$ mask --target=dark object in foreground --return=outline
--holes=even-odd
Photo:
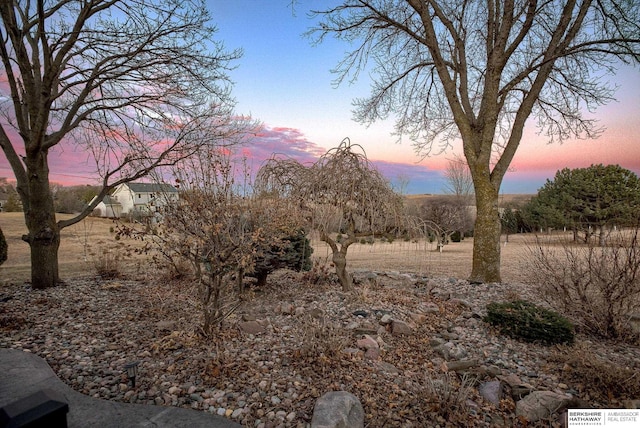
[[[49,389],[43,389],[23,398],[8,404],[0,409],[0,427],[5,428],[34,428],[38,427],[59,428],[67,428],[67,414],[69,410],[69,406],[62,396],[54,391]]]

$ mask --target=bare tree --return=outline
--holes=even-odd
[[[441,197],[430,199],[421,205],[417,216],[424,221],[437,226],[436,230],[440,233],[436,237],[438,245],[438,250],[442,251],[443,246],[448,243],[455,232],[459,232],[462,238],[465,231],[469,230],[472,223],[467,207],[456,200],[452,200],[448,197]]]
[[[447,166],[444,172],[445,184],[445,192],[454,195],[457,201],[463,201],[466,205],[473,192],[473,179],[466,160],[456,154],[453,159],[448,160]]]
[[[500,186],[519,145],[526,120],[534,116],[540,129],[552,141],[573,137],[594,137],[600,132],[594,121],[582,116],[581,107],[592,109],[612,99],[613,89],[604,80],[618,61],[640,62],[640,9],[637,1],[483,0],[345,0],[337,6],[317,12],[324,19],[310,32],[320,43],[328,34],[346,40],[356,47],[337,66],[338,84],[346,79],[356,79],[364,69],[375,76],[370,97],[356,100],[356,119],[367,124],[394,114],[397,134],[408,134],[415,142],[416,148],[424,155],[444,150],[452,139],[461,137],[465,156],[473,178],[477,208],[471,281],[500,282],[500,223],[498,204]],[[372,69],[369,65],[369,59],[376,63]]]
[[[364,237],[394,234],[403,226],[401,221],[403,209],[401,197],[393,191],[389,183],[369,162],[361,146],[351,144],[349,139],[344,139],[338,147],[330,150],[313,165],[306,167],[289,159],[270,159],[259,171],[256,183],[258,189],[283,195],[296,199],[303,205],[308,213],[312,228],[320,232],[320,239],[328,244],[332,251],[332,258],[338,278],[344,290],[350,292],[353,288],[352,278],[346,269],[348,248]],[[337,239],[335,232],[346,237]]]
[[[209,15],[201,0],[75,0],[31,1],[5,0],[0,3],[0,51],[8,92],[0,97],[0,145],[15,175],[29,234],[22,237],[31,247],[32,287],[39,288],[54,286],[59,279],[57,256],[60,242],[60,230],[79,221],[91,212],[94,206],[89,206],[74,218],[56,222],[50,188],[48,154],[54,147],[74,145],[92,156],[103,185],[95,205],[116,185],[141,178],[160,166],[173,164],[197,151],[200,145],[215,143],[226,134],[231,124],[231,103],[227,73],[231,61],[240,57],[240,51],[226,52],[222,44],[212,39],[215,29],[208,25]]]

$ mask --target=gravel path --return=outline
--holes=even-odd
[[[640,371],[640,349],[636,346],[599,342],[580,336],[573,348],[522,343],[497,334],[481,320],[488,302],[517,298],[537,299],[526,285],[492,284],[473,285],[453,278],[423,276],[397,272],[356,272],[357,290],[352,294],[342,294],[337,284],[309,284],[301,274],[283,271],[271,276],[266,289],[249,291],[215,337],[206,340],[198,334],[200,318],[190,285],[154,283],[141,279],[104,280],[94,277],[76,278],[57,288],[37,292],[25,285],[11,285],[0,289],[0,346],[32,352],[44,357],[64,382],[87,395],[112,400],[186,407],[223,415],[250,427],[305,427],[310,422],[316,398],[329,390],[346,390],[358,396],[365,410],[366,426],[517,426],[514,400],[506,396],[496,405],[479,395],[477,386],[484,381],[515,375],[532,389],[569,393],[591,406],[619,407],[627,397],[590,389],[589,379],[580,379],[571,365],[577,354],[586,353],[614,367]],[[135,389],[125,377],[124,364],[140,361]],[[470,366],[455,373],[453,367],[462,361]],[[361,342],[369,336],[376,344]]]

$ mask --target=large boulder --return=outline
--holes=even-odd
[[[535,422],[549,417],[560,410],[564,409],[571,400],[571,397],[564,394],[560,394],[552,391],[534,391],[521,400],[516,403],[516,415],[521,416],[530,422]]]
[[[359,428],[364,426],[364,412],[361,404],[357,397],[350,393],[345,391],[332,391],[325,394],[317,400],[315,405],[311,423],[311,428]]]

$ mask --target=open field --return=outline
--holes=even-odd
[[[126,247],[139,244],[130,240],[116,241],[115,234],[116,223],[112,220],[92,217],[88,217],[82,221],[70,227],[63,229],[61,235],[61,246],[59,250],[59,266],[61,278],[68,278],[86,274],[94,271],[94,263],[106,252],[116,252],[125,256],[128,252]],[[30,277],[30,254],[28,244],[21,239],[22,235],[27,233],[23,214],[14,212],[7,213],[1,212],[0,217],[0,224],[8,244],[8,260],[0,268],[0,284],[6,282],[19,282],[28,281]],[[71,218],[71,215],[57,213],[58,219]],[[135,266],[134,256],[129,257]]]
[[[473,238],[468,238],[459,243],[452,243],[444,247],[442,254],[436,251],[435,244],[424,241],[414,242],[395,241],[391,243],[378,241],[374,244],[355,244],[348,249],[349,269],[364,269],[414,272],[429,275],[457,277],[463,279],[469,276],[471,269]],[[130,269],[135,269],[140,263],[141,257],[131,253],[128,249],[140,245],[139,241],[128,239],[116,240],[114,231],[117,227],[117,222],[107,219],[89,217],[73,226],[63,229],[61,246],[59,256],[61,279],[68,278],[93,272],[95,263],[106,252],[115,252],[121,256]],[[22,282],[29,280],[30,258],[28,245],[20,239],[26,231],[22,213],[0,213],[0,224],[9,245],[9,258],[0,268],[0,277],[3,282]],[[502,243],[502,273],[504,282],[519,282],[523,280],[521,271],[526,259],[527,245],[535,241],[534,235],[510,235],[508,244]],[[330,261],[330,251],[324,243],[313,240],[314,253],[313,257],[321,261]],[[59,214],[60,218],[68,218],[70,215]],[[558,239],[562,235],[553,235]]]

